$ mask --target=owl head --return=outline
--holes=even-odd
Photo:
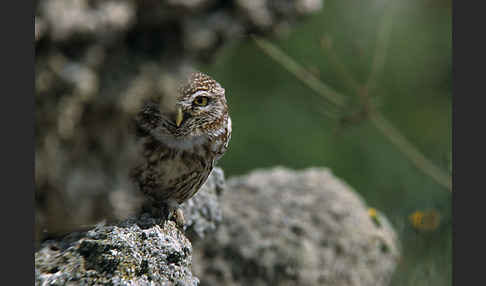
[[[184,141],[205,137],[210,137],[214,138],[223,134],[230,123],[225,95],[225,91],[220,84],[207,75],[199,72],[191,74],[188,78],[187,82],[180,88],[175,101],[171,101],[161,109],[160,101],[150,101],[146,103],[141,111],[137,115],[136,119],[138,136],[144,137],[150,135],[160,141],[172,146],[178,146]]]
[[[223,127],[223,125],[227,119],[228,109],[225,94],[225,89],[217,82],[206,74],[197,72],[191,74],[185,84],[180,90],[180,95],[176,101],[176,111],[174,121],[176,128],[176,133],[186,135],[188,134],[196,136],[216,132]]]

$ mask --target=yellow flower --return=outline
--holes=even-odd
[[[433,209],[429,209],[431,210],[417,211],[416,211],[409,216],[409,219],[411,223],[412,227],[413,227],[418,230],[425,231],[431,231],[437,229],[440,223],[440,214],[437,210]]]
[[[375,217],[377,216],[377,212],[375,208],[369,208],[368,211],[369,216],[371,217]]]
[[[381,224],[379,220],[377,210],[374,208],[369,208],[368,210],[368,214],[376,225],[379,227],[381,226]]]

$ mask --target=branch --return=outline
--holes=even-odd
[[[333,47],[332,41],[330,37],[326,34],[321,40],[321,46],[327,51],[329,60],[336,70],[341,79],[346,82],[347,85],[351,86],[354,92],[359,93],[362,87],[355,79],[351,74],[344,64],[340,61],[338,56]]]
[[[277,62],[310,88],[333,104],[338,107],[343,107],[345,104],[345,97],[327,85],[323,83],[316,77],[287,55],[284,52],[268,41],[258,36],[251,36],[259,48],[267,55]]]
[[[394,145],[420,170],[425,174],[429,176],[441,185],[451,191],[452,191],[452,184],[451,177],[435,165],[429,160],[412,144],[388,121],[384,118],[382,114],[377,111],[371,114],[370,119],[376,128]]]
[[[371,121],[379,131],[407,157],[420,171],[429,176],[441,185],[452,191],[451,177],[445,173],[428,159],[415,147],[379,112],[374,108],[371,107],[369,117]],[[343,108],[345,105],[345,97],[322,82],[312,74],[274,45],[268,41],[253,35],[253,40],[262,51],[294,75],[298,79],[338,108]],[[371,71],[368,81],[364,89],[364,93],[357,92],[358,96],[368,97],[369,88],[376,84],[376,75],[380,73],[383,69],[386,57],[386,51],[391,30],[391,24],[392,16],[385,14],[382,28],[378,36],[378,41]],[[341,75],[346,76],[347,70],[341,69]]]

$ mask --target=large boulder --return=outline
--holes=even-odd
[[[316,285],[376,286],[388,285],[399,258],[399,249],[397,237],[393,229],[384,216],[378,213],[370,212],[362,198],[349,186],[334,176],[328,168],[313,168],[297,171],[279,167],[267,170],[257,170],[247,175],[230,179],[227,183],[228,189],[223,196],[223,222],[216,233],[195,244],[194,270],[203,285]]]

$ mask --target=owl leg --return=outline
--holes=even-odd
[[[174,218],[176,223],[178,227],[183,228],[185,224],[185,221],[182,209],[179,207],[175,210],[174,214]]]
[[[171,219],[175,221],[178,227],[182,228],[185,224],[185,222],[183,212],[181,208],[180,207],[178,202],[174,200],[169,200],[167,203],[168,219]]]

